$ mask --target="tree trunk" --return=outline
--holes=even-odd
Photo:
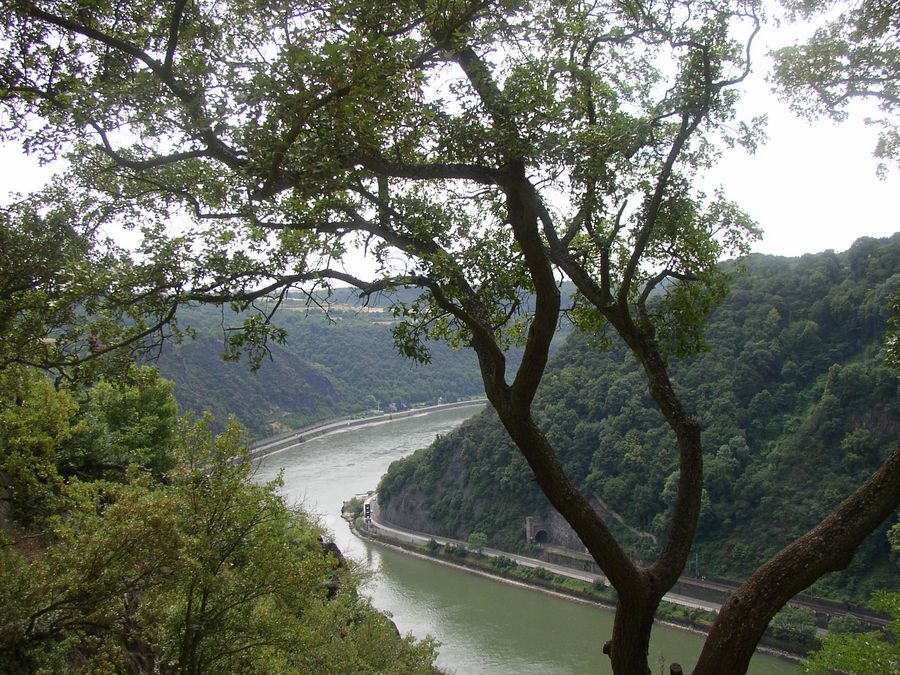
[[[654,619],[660,599],[647,596],[647,588],[645,586],[635,592],[620,592],[616,609],[612,639],[609,645],[609,654],[613,671],[617,675],[650,675],[648,656],[650,637]]]
[[[771,618],[795,595],[829,572],[846,569],[861,542],[900,506],[900,444],[898,444],[876,473],[811,531],[784,549],[755,572],[724,604],[708,637],[693,675],[740,675],[746,672],[751,657]]]

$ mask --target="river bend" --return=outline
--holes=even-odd
[[[608,658],[601,654],[602,641],[612,632],[611,612],[534,591],[505,585],[465,572],[409,556],[354,537],[340,517],[341,504],[351,496],[373,490],[391,462],[429,444],[437,435],[448,433],[480,408],[450,410],[357,427],[310,440],[262,459],[255,478],[267,482],[283,471],[284,485],[282,492],[288,501],[318,515],[343,552],[375,572],[367,588],[376,607],[390,613],[401,631],[421,637],[431,634],[441,643],[438,665],[450,673],[500,675],[610,673]],[[702,645],[702,637],[658,625],[654,630],[651,651],[651,667],[661,658],[666,662],[679,661],[689,673]],[[796,672],[791,663],[757,654],[749,672],[755,675],[785,675]]]

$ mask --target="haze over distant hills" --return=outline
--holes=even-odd
[[[390,296],[377,294],[364,303],[355,288],[336,288],[328,298],[320,297],[313,302],[298,293],[286,298],[274,321],[288,332],[284,345],[270,344],[271,355],[254,374],[246,359],[234,364],[223,360],[223,324],[237,319],[205,306],[179,316],[180,323],[196,328],[198,336],[179,345],[166,343],[156,363],[163,375],[177,384],[175,394],[182,409],[213,412],[218,425],[233,413],[255,437],[263,437],[337,417],[369,411],[401,409],[410,406],[484,395],[475,355],[469,349],[455,350],[440,342],[429,342],[431,363],[421,364],[397,354],[390,328],[398,322],[391,310],[392,303],[412,303],[421,291],[417,289],[399,289]],[[572,329],[568,322],[560,327],[556,344],[560,344]],[[517,365],[521,351],[514,346],[508,353],[509,364]],[[564,296],[570,295],[573,287],[565,283],[561,289]]]

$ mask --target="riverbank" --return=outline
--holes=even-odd
[[[479,409],[475,407],[418,416],[317,438],[259,462],[254,481],[264,484],[280,476],[283,485],[280,491],[285,501],[317,514],[319,521],[334,533],[334,541],[346,556],[373,572],[365,591],[376,608],[390,613],[401,632],[421,638],[432,636],[441,643],[437,665],[444,671],[481,675],[534,675],[599,672],[606,664],[600,652],[603,640],[597,638],[612,633],[612,614],[588,605],[540,593],[525,593],[522,589],[411,556],[355,536],[341,519],[341,505],[350,495],[363,494],[376,485],[392,462],[430,444],[437,435],[446,435]],[[692,664],[702,648],[702,636],[657,625],[651,644],[653,663],[661,657]],[[788,662],[762,654],[751,663],[750,675],[794,675],[796,667]]]
[[[535,559],[488,549],[484,552],[469,551],[464,542],[455,542],[438,537],[443,543],[431,539],[425,544],[403,541],[381,523],[367,528],[364,520],[352,506],[352,500],[345,505],[343,516],[356,536],[392,550],[436,564],[454,568],[504,584],[538,592],[613,612],[616,605],[616,591],[605,583],[605,579],[589,580],[590,575]],[[681,595],[674,601],[663,601],[660,605],[655,623],[666,627],[706,636],[715,619],[715,612],[702,607],[702,601],[695,602]],[[766,636],[756,650],[795,664],[806,655],[808,649]]]
[[[453,409],[487,405],[487,398],[481,398],[412,408],[401,411],[349,418],[345,417],[277,435],[251,444],[249,450],[250,460],[259,460],[284,451],[309,440],[366,426],[385,423],[399,419],[430,414]]]

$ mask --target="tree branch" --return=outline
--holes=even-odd
[[[399,178],[406,178],[416,180],[468,180],[482,184],[491,185],[502,185],[508,181],[508,173],[478,165],[453,163],[421,164],[388,161],[374,154],[357,151],[344,158],[342,163],[347,168],[361,167],[380,175]]]
[[[192,159],[210,157],[209,150],[196,150],[179,152],[164,156],[158,156],[150,159],[140,160],[131,160],[118,153],[112,146],[104,129],[96,121],[92,120],[87,123],[93,128],[101,140],[104,153],[112,159],[117,166],[137,171],[143,171],[161,167]]]
[[[163,68],[171,73],[178,42],[180,27],[187,0],[176,0],[172,15],[169,28],[169,32],[165,59],[163,64]]]
[[[628,263],[622,277],[622,282],[617,294],[617,299],[621,307],[627,306],[628,298],[635,274],[648,244],[657,220],[665,193],[675,165],[689,137],[698,126],[705,115],[705,109],[701,114],[689,115],[687,112],[683,113],[679,130],[669,152],[666,160],[657,178],[654,192],[647,209],[644,223],[639,232]]]
[[[238,158],[235,152],[213,133],[210,122],[203,109],[200,96],[189,91],[174,75],[171,70],[137,46],[96,29],[40,9],[32,2],[17,4],[18,11],[37,19],[100,43],[125,54],[144,64],[157,78],[182,104],[195,125],[197,134],[207,145],[211,154],[232,168],[241,168],[246,162]]]
[[[867,536],[900,506],[900,442],[874,475],[837,507],[811,531],[785,548],[761,567],[732,594],[722,607],[708,637],[693,675],[727,675],[745,672],[755,647],[773,616],[795,595],[827,573],[844,569],[849,565],[857,548]]]

